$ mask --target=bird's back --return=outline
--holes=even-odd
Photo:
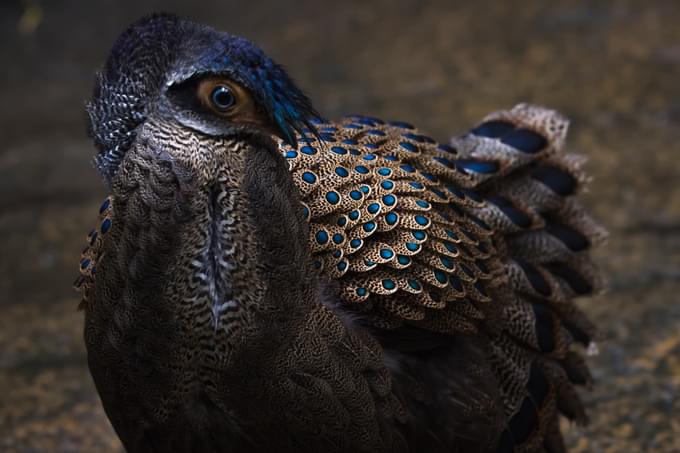
[[[586,416],[572,384],[590,384],[590,375],[574,343],[591,348],[595,329],[573,303],[575,297],[591,294],[601,287],[588,253],[606,234],[579,205],[575,197],[587,179],[581,170],[582,157],[561,153],[569,123],[555,111],[521,104],[511,110],[494,113],[468,133],[442,146],[408,124],[355,115],[338,122],[318,124],[319,136],[301,137],[298,150],[280,144],[302,197],[304,214],[310,225],[309,239],[317,272],[339,284],[334,310],[349,313],[362,324],[369,326],[382,343],[397,386],[416,419],[427,419],[433,434],[445,445],[464,444],[464,438],[496,439],[488,434],[497,428],[501,433],[498,451],[562,450],[558,412],[583,423]]]

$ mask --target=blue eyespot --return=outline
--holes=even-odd
[[[334,191],[330,191],[326,193],[325,197],[327,201],[331,204],[335,205],[336,204],[340,201],[340,197],[338,193]]]
[[[446,195],[441,191],[437,189],[433,188],[431,188],[431,192],[435,193],[440,199],[445,200],[447,199]]]
[[[391,259],[393,256],[394,255],[392,251],[388,249],[381,249],[380,252],[380,256],[384,259]]]
[[[394,187],[394,183],[393,182],[389,180],[386,180],[381,182],[381,187],[385,190],[390,190]]]
[[[377,171],[380,176],[388,176],[392,174],[392,170],[386,167],[383,167]]]
[[[420,136],[416,134],[410,133],[404,133],[406,134],[402,134],[402,137],[416,141],[421,142],[422,142],[422,140]]]
[[[396,199],[393,195],[389,194],[388,194],[382,197],[382,199],[383,203],[388,206],[391,206],[395,204],[396,203]]]
[[[107,218],[101,223],[101,227],[100,228],[102,233],[107,233],[111,226],[111,220]]]
[[[368,212],[372,214],[373,214],[377,213],[380,209],[380,205],[377,203],[371,203],[367,208]]]
[[[396,286],[395,282],[393,280],[389,279],[386,279],[382,280],[382,285],[385,289],[390,290],[395,288]]]
[[[354,200],[360,200],[362,197],[362,192],[357,190],[352,190],[350,193],[350,197]]]
[[[317,178],[316,177],[313,173],[309,172],[304,172],[302,175],[302,179],[307,183],[311,184],[315,183]]]
[[[414,145],[408,142],[400,142],[400,147],[410,152],[417,152],[417,147]]]
[[[355,291],[358,296],[363,297],[367,294],[367,289],[362,287],[360,287],[355,290],[357,291]]]
[[[328,242],[328,234],[325,230],[320,230],[316,233],[315,237],[317,242],[318,243],[322,245]]]
[[[110,200],[108,197],[107,200],[106,198],[100,207],[99,212],[101,214],[102,214],[109,208],[110,204]]]
[[[338,176],[343,177],[347,177],[349,174],[349,172],[343,167],[336,167],[335,170],[335,172]]]
[[[419,225],[424,226],[428,224],[429,222],[429,221],[426,217],[419,215],[418,214],[415,218],[415,220]]]
[[[445,284],[448,280],[447,275],[443,272],[439,270],[434,271],[434,273],[436,280],[440,283]]]
[[[334,146],[330,148],[331,151],[336,154],[343,155],[347,154],[347,150],[345,148],[338,146]]]
[[[448,159],[441,157],[436,156],[432,158],[434,160],[445,166],[450,169],[456,168],[455,167],[455,163],[452,161]]]
[[[466,170],[478,173],[487,174],[493,173],[499,171],[499,164],[495,162],[491,161],[485,161],[469,159],[460,159],[456,161],[456,165]]]
[[[362,117],[357,120],[358,123],[369,126],[375,127],[377,124],[376,122],[369,118],[364,118]]]
[[[392,211],[385,216],[385,219],[388,225],[394,225],[398,220],[398,215]]]
[[[440,257],[440,261],[444,267],[445,267],[448,269],[453,269],[453,263],[451,259],[447,257]]]
[[[363,228],[365,232],[369,232],[373,231],[376,227],[376,226],[375,222],[370,221],[372,222],[368,222],[363,225]]]

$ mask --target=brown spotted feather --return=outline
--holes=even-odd
[[[590,294],[602,287],[596,271],[587,254],[606,235],[574,199],[587,180],[581,169],[583,161],[579,156],[561,154],[568,122],[554,111],[521,104],[511,110],[494,113],[469,133],[451,140],[450,145],[440,145],[408,124],[358,116],[316,125],[320,134],[299,136],[297,149],[279,141],[279,150],[287,162],[294,183],[300,192],[304,217],[309,225],[309,241],[314,268],[320,276],[336,281],[343,310],[354,312],[376,329],[391,331],[413,327],[451,336],[466,335],[486,340],[485,352],[499,392],[504,420],[495,451],[564,451],[558,424],[558,412],[578,421],[586,419],[573,384],[589,385],[591,378],[574,342],[589,346],[596,330],[572,302],[574,297]],[[110,197],[102,205],[98,227],[88,237],[89,246],[82,254],[79,285],[85,298],[93,281],[101,238],[114,218]],[[301,372],[294,390],[300,398],[315,399],[309,395],[322,390],[323,383]],[[390,384],[374,388],[374,397],[389,405]],[[348,387],[342,391],[353,392],[358,377],[345,369]],[[355,354],[354,346],[343,343],[335,354]],[[329,312],[321,310],[314,322],[331,323]],[[378,363],[371,365],[380,378],[386,380]],[[312,368],[314,358],[300,356]],[[339,333],[336,338],[353,341]]]

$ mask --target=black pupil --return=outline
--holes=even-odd
[[[217,108],[221,110],[225,110],[233,106],[235,99],[233,94],[229,88],[225,86],[219,86],[214,88],[212,92],[211,97],[213,103]]]

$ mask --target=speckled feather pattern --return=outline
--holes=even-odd
[[[298,148],[280,140],[278,148],[287,163],[294,184],[299,192],[301,214],[309,225],[310,272],[337,282],[342,309],[356,314],[379,330],[415,326],[443,334],[477,335],[488,340],[489,360],[497,380],[505,418],[497,451],[563,451],[557,412],[583,422],[585,414],[572,384],[590,384],[590,374],[573,344],[589,345],[597,332],[575,305],[572,298],[597,292],[602,286],[587,250],[604,240],[605,232],[586,214],[574,197],[586,182],[580,157],[561,153],[569,123],[557,112],[521,104],[512,109],[488,115],[474,130],[441,145],[408,124],[355,115],[336,122],[315,122],[317,132],[297,136]],[[94,282],[101,244],[116,219],[113,198],[108,198],[101,207],[99,225],[88,237],[89,245],[82,255],[80,284],[85,305]],[[203,320],[213,328],[230,328],[228,319],[249,303],[236,302],[221,313],[188,313],[193,323]],[[198,239],[195,258],[188,257],[184,269],[204,260],[213,251],[199,248],[206,242]],[[214,342],[199,349],[214,350],[217,358],[230,348]],[[183,289],[201,280],[198,267],[195,274],[186,274]],[[247,232],[231,232],[227,236],[246,242]],[[238,206],[226,206],[220,212],[238,214]],[[200,231],[190,231],[182,241],[190,243]],[[186,150],[196,149],[180,141],[177,146]],[[220,200],[231,203],[227,193]]]
[[[467,308],[474,315],[481,316],[470,304],[489,302],[484,283],[492,277],[488,263],[491,230],[471,211],[477,203],[460,189],[474,185],[473,177],[462,171],[450,171],[457,157],[455,149],[437,144],[411,126],[400,123],[390,124],[374,118],[352,117],[337,123],[318,123],[319,137],[306,136],[308,143],[296,150],[281,144],[281,151],[288,160],[292,176],[302,195],[304,214],[310,224],[310,236],[315,268],[332,279],[341,279],[345,288],[342,298],[360,311],[375,311],[382,325],[395,327],[407,320],[443,330],[474,331],[475,327],[463,314]],[[443,329],[444,319],[452,325]]]

